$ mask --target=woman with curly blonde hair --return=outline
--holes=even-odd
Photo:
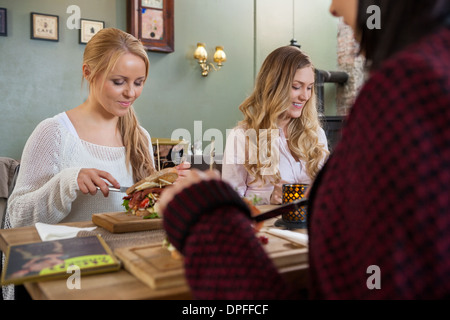
[[[281,189],[283,183],[295,183],[310,184],[313,180],[323,165],[329,153],[327,139],[324,131],[319,120],[314,89],[315,74],[313,65],[308,56],[295,46],[285,46],[275,50],[265,59],[257,77],[254,89],[251,95],[243,101],[239,108],[244,115],[244,119],[229,133],[227,140],[222,169],[222,178],[229,183],[243,197],[255,197],[260,198],[260,204],[281,204]]]

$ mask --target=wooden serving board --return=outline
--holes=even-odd
[[[145,231],[159,229],[163,229],[163,221],[161,218],[155,219],[143,219],[143,217],[136,216],[129,213],[123,212],[112,212],[108,213],[100,213],[92,215],[92,222],[96,225],[102,227],[112,233],[121,233],[130,232]]]
[[[277,268],[279,269],[301,264],[308,264],[308,248],[302,245],[294,243],[286,239],[282,238],[263,232],[257,234],[257,236],[264,236],[269,239],[267,244],[263,246],[265,250],[274,263]]]
[[[180,286],[187,286],[184,275],[183,260],[179,260],[172,258],[170,251],[162,247],[162,244],[152,244],[141,246],[115,249],[114,254],[123,262],[124,268],[144,283],[154,289],[163,289]]]
[[[122,248],[118,248],[114,252],[118,258],[122,261],[124,268],[153,289],[165,289],[178,286],[187,286],[184,273],[183,261],[172,258],[171,253],[160,244],[150,244],[141,246]],[[306,247],[292,243],[287,240],[265,233],[261,233],[256,236],[264,235],[269,239],[267,244],[263,246],[277,268],[282,269],[287,267],[307,264],[308,254],[308,250]]]

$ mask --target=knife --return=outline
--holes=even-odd
[[[277,208],[266,212],[262,214],[253,217],[251,218],[257,222],[260,222],[289,212],[293,210],[296,210],[300,208],[298,207],[304,206],[308,204],[308,200],[307,198],[303,198],[286,204],[284,204]]]
[[[125,187],[115,188],[111,186],[108,186],[108,189],[111,191],[116,192],[120,192],[125,193],[126,191],[129,187]],[[97,185],[97,188],[96,186],[97,190],[101,190],[100,189]]]

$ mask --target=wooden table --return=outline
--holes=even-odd
[[[25,287],[33,299],[46,300],[123,300],[174,299],[191,299],[190,290],[186,285],[164,289],[153,289],[142,282],[126,270],[121,268],[121,271],[84,276],[81,281],[81,289],[68,289],[66,283],[66,279],[61,279],[29,283],[25,283]],[[0,250],[5,252],[8,246],[25,243],[40,242],[41,240],[34,226],[20,228],[0,230]],[[302,248],[301,254],[303,255],[300,263],[281,268],[279,268],[280,273],[288,280],[292,283],[297,283],[300,290],[306,287],[306,275],[308,266],[307,261],[307,248]],[[84,228],[95,226],[91,221],[68,223],[66,225]],[[272,226],[276,219],[266,220],[265,225]],[[260,208],[263,212],[270,209],[274,206],[261,206]],[[307,232],[300,228],[299,232]]]

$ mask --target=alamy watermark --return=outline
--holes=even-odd
[[[366,285],[369,290],[375,290],[373,289],[381,290],[381,270],[379,266],[375,265],[371,265],[366,269],[366,273],[371,275],[366,279]],[[71,274],[66,281],[66,285],[69,290],[77,289],[77,290],[81,289],[81,271],[79,266],[72,265],[68,267],[66,273]]]
[[[381,10],[379,6],[375,5],[369,5],[366,11],[367,14],[371,14],[367,20],[366,25],[369,30],[377,29],[381,29]]]
[[[66,273],[71,274],[68,278],[66,282],[66,285],[69,290],[77,289],[81,289],[81,272],[80,267],[75,265],[72,265],[67,268]]]
[[[71,5],[67,7],[66,13],[71,14],[67,20],[66,25],[69,30],[75,29],[80,29],[81,9],[78,5]],[[366,24],[367,24],[368,29],[381,29],[381,10],[379,6],[375,5],[371,5],[367,7],[366,13],[372,15],[368,19]]]
[[[243,152],[228,152],[226,159],[215,159],[215,163],[221,163],[244,164],[244,163],[255,164],[259,162],[263,166],[262,175],[272,175],[277,172],[279,163],[279,149],[278,140],[279,134],[278,130],[260,130],[257,135],[255,131],[250,129],[240,134],[232,133],[236,136],[228,141],[234,145],[226,148],[229,150],[242,150],[242,146],[249,147]],[[190,142],[197,150],[202,149],[203,141],[212,141],[213,136],[215,141],[214,148],[215,154],[223,154],[226,138],[225,140],[222,133],[219,129],[209,128],[203,134],[201,121],[194,121],[194,136],[191,140],[191,135],[189,131],[182,128],[174,130],[171,137],[174,141],[181,139]],[[80,29],[81,9],[78,5],[69,5],[66,10],[68,17],[66,21],[66,26],[69,30]],[[372,5],[367,8],[366,13],[370,15],[367,20],[366,24],[368,29],[381,29],[381,11],[378,5]],[[211,145],[209,145],[202,151],[204,163],[210,164],[211,160]],[[180,146],[172,149],[172,159],[177,159],[176,153]],[[227,136],[231,133],[227,128]],[[241,140],[246,138],[248,142]],[[194,161],[199,161],[197,157]]]
[[[67,7],[66,13],[71,14],[68,18],[66,22],[66,25],[69,30],[77,29],[81,28],[80,24],[81,16],[81,9],[79,6],[75,5],[71,5]]]
[[[171,137],[172,140],[181,140],[184,141],[172,149],[171,158],[177,165],[185,159],[177,157],[177,154],[186,142],[192,144],[193,148],[193,155],[203,155],[199,158],[194,156],[193,164],[199,164],[203,163],[211,164],[211,161],[221,164],[261,164],[261,175],[272,175],[276,173],[279,167],[280,155],[280,129],[261,129],[257,132],[253,129],[227,129],[225,138],[221,130],[214,128],[210,128],[203,132],[202,121],[194,121],[194,132],[193,137],[188,129],[180,128],[173,131]],[[211,153],[223,155],[226,148],[226,156],[221,159],[211,159]],[[203,148],[204,141],[211,142]]]
[[[367,268],[366,272],[367,274],[371,274],[368,278],[366,282],[366,285],[369,290],[377,289],[381,289],[381,270],[379,266],[375,265],[371,265]]]

